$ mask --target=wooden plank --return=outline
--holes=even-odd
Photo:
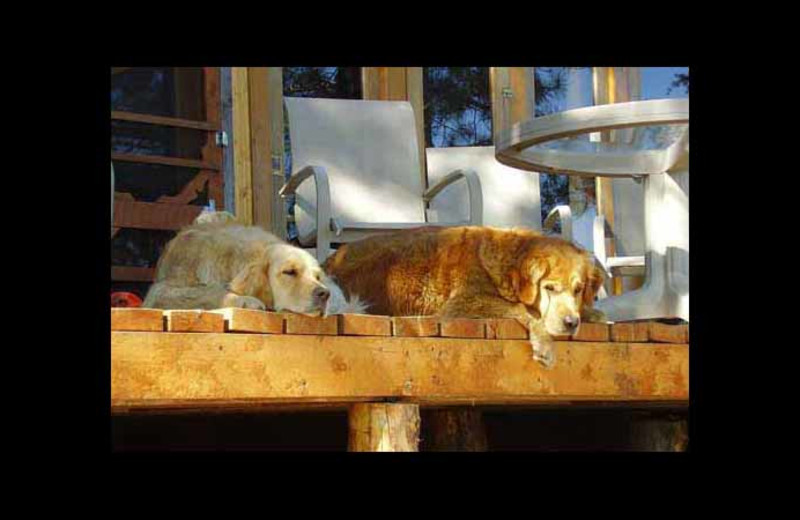
[[[549,371],[532,359],[528,340],[501,340],[335,336],[299,336],[252,334],[218,334],[123,332],[112,331],[111,336],[111,398],[113,407],[203,406],[208,401],[224,406],[224,400],[235,400],[237,406],[262,404],[273,402],[346,402],[353,399],[393,399],[437,405],[478,403],[519,405],[541,402],[623,401],[633,403],[670,402],[687,404],[689,392],[689,348],[684,344],[560,342],[555,345],[557,364]]]
[[[236,215],[237,219],[245,225],[253,225],[252,158],[251,152],[250,109],[248,71],[247,67],[231,67],[231,80],[233,119],[234,186]]]
[[[488,319],[486,322],[486,339],[526,339],[529,337],[527,328],[515,319]]]
[[[442,337],[463,338],[485,338],[486,334],[485,329],[485,320],[458,318],[442,319],[440,322],[440,334]]]
[[[123,266],[111,266],[111,281],[118,281],[150,282],[154,279],[155,273],[155,268],[145,267]]]
[[[338,335],[338,323],[337,316],[320,317],[301,314],[289,313],[285,313],[284,316],[286,324],[285,330],[286,334],[313,335]]]
[[[268,312],[253,309],[231,308],[224,308],[211,311],[222,315],[225,321],[224,330],[228,332],[260,333],[279,334],[283,333],[284,327],[284,315],[280,313]]]
[[[614,323],[611,328],[611,340],[615,342],[644,342],[648,341],[649,335],[649,326],[648,322],[631,322],[627,323]]]
[[[355,452],[419,452],[419,442],[420,420],[419,407],[414,404],[386,403],[360,403],[351,406],[348,415],[349,430],[348,443],[348,451]]]
[[[679,343],[688,343],[689,339],[689,330],[688,325],[672,325],[655,322],[648,322],[648,328],[649,340],[652,342]]]
[[[389,316],[381,316],[353,314],[338,315],[338,322],[339,334],[346,335],[369,336],[392,336],[392,322]]]
[[[166,323],[165,330],[169,332],[188,332],[197,333],[224,332],[224,319],[221,314],[207,311],[193,310],[165,310]]]
[[[393,335],[400,337],[432,337],[440,335],[439,328],[439,320],[435,317],[414,316],[410,317],[392,317],[393,329]]]
[[[608,324],[598,323],[581,323],[578,329],[578,333],[570,337],[574,341],[608,342],[610,339],[610,328]]]
[[[111,110],[111,120],[117,120],[172,127],[208,131],[216,131],[221,129],[218,126],[207,121],[200,121],[161,116],[139,113]]]
[[[114,211],[114,227],[142,229],[177,230],[192,223],[202,210],[201,206],[141,202],[115,196]]]
[[[164,329],[164,320],[162,310],[156,309],[132,308],[111,308],[111,331],[142,331],[159,332]]]
[[[181,167],[211,170],[218,172],[221,168],[219,164],[200,160],[172,157],[152,155],[143,155],[116,153],[112,152],[111,157],[112,161],[129,162],[147,164],[154,164]]]

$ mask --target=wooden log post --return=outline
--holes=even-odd
[[[430,410],[423,413],[426,429],[430,434],[426,436],[425,451],[454,451],[477,452],[487,451],[487,438],[482,416],[482,412],[478,409],[457,408],[453,409]]]
[[[653,414],[648,413],[634,416],[631,421],[630,430],[630,439],[629,450],[634,451],[663,452],[682,452],[687,450],[689,441],[687,416],[680,414],[675,415]]]
[[[415,404],[395,403],[359,403],[351,406],[349,410],[349,430],[348,451],[355,452],[414,452],[419,451],[419,429],[420,423],[419,406]]]

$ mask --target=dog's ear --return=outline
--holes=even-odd
[[[269,260],[266,254],[258,260],[250,263],[243,268],[234,278],[229,285],[231,291],[237,294],[256,297],[264,303],[268,309],[274,308],[274,301],[269,278]]]
[[[590,268],[589,269],[583,296],[583,305],[590,308],[592,307],[596,296],[606,279],[605,271],[593,260]]]
[[[528,254],[520,265],[520,270],[521,280],[519,290],[519,300],[523,303],[529,306],[534,306],[538,298],[539,292],[539,283],[546,273],[548,268],[547,261],[542,257],[532,254]]]

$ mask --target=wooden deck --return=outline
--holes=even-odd
[[[246,410],[293,407],[345,407],[355,403],[404,403],[423,406],[486,405],[518,406],[605,403],[640,406],[665,405],[682,407],[688,405],[689,387],[688,326],[672,326],[655,323],[617,324],[582,324],[578,335],[557,341],[557,365],[549,371],[531,359],[531,350],[524,328],[512,320],[452,320],[441,322],[433,318],[395,318],[355,315],[333,316],[324,319],[298,315],[234,309],[207,312],[134,309],[112,309],[111,356],[111,413]]]

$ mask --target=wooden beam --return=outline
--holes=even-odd
[[[210,170],[216,171],[220,171],[220,164],[198,160],[165,156],[149,155],[127,154],[111,152],[111,157],[112,161],[129,162],[147,164],[157,164],[161,165]]]
[[[419,444],[419,433],[420,425],[419,406],[414,404],[386,403],[359,403],[351,406],[348,415],[349,428],[348,451],[355,452],[417,452]]]
[[[495,138],[501,130],[509,130],[514,124],[534,118],[535,111],[533,73],[533,67],[490,67],[490,86],[492,105],[493,134]]]
[[[544,402],[577,403],[618,401],[643,405],[658,401],[687,406],[689,393],[688,346],[684,344],[556,342],[557,365],[549,371],[532,359],[530,343],[525,340],[506,340],[296,335],[278,335],[219,333],[111,332],[111,410],[133,408],[218,408],[233,403],[239,406],[283,403],[375,401],[394,400],[428,405],[477,404],[527,405]]]
[[[252,170],[249,87],[248,69],[244,67],[233,67],[231,71],[232,77],[232,99],[234,138],[233,142],[234,164],[234,180],[236,216],[239,222],[248,225],[253,225],[253,203]]]
[[[215,131],[220,129],[216,125],[207,121],[200,121],[152,115],[121,111],[111,111],[111,120],[127,121],[139,123],[190,129],[208,131]]]
[[[140,202],[121,197],[116,197],[114,205],[114,227],[126,228],[168,230],[178,230],[192,223],[202,210],[202,206],[159,203]]]
[[[274,67],[254,67],[248,69],[250,120],[250,137],[252,173],[253,223],[271,232],[279,231],[286,223],[276,221],[275,205],[281,204],[281,200],[275,198],[274,173],[280,173],[283,162],[283,119],[282,96],[282,69]]]

